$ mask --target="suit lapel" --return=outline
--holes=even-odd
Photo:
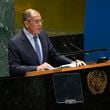
[[[23,32],[24,36],[23,34],[22,39],[23,44],[28,52],[31,56],[34,60],[35,59],[36,62],[40,64],[38,57],[31,44]]]

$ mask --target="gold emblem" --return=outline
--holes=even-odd
[[[87,82],[89,89],[92,93],[93,94],[95,95],[99,93],[99,94],[104,92],[105,89],[107,84],[107,76],[105,72],[101,70],[96,70],[89,72],[89,74],[87,76]]]

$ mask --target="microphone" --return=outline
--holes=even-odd
[[[74,44],[70,42],[69,44],[73,47],[74,47],[78,50],[82,52],[83,52],[85,51],[79,48],[79,47]]]
[[[78,54],[84,53],[88,55],[91,55],[89,53],[100,51],[106,51],[110,50],[106,48],[103,48],[99,49],[95,49],[87,50],[83,50],[83,53],[82,51],[70,52],[65,56],[69,56],[73,54],[77,55]],[[65,54],[65,53],[64,52],[64,54]]]
[[[76,45],[71,42],[71,41],[67,39],[68,44],[72,47],[77,49],[78,50],[80,51],[76,51],[72,52],[72,51],[67,54],[69,55],[74,54],[75,55],[85,53],[83,54],[90,55],[89,53],[93,52],[102,51],[106,51],[110,50],[110,48],[101,48],[88,50],[84,50],[80,48]]]
[[[74,60],[77,60],[76,55],[86,54],[85,55],[91,55],[92,58],[95,59],[95,57],[93,56],[90,53],[92,53],[92,52],[98,52],[98,51],[100,52],[100,51],[107,51],[110,50],[110,48],[98,48],[98,49],[84,50],[82,49],[73,43],[72,43],[72,39],[69,40],[67,39],[66,42],[63,43],[64,46],[68,52],[65,52],[65,53],[61,53],[61,55],[63,55],[67,57],[69,56],[73,56]],[[77,59],[82,58],[83,60],[84,56],[77,56],[77,57],[80,57]],[[76,51],[75,49],[77,49],[78,51]],[[70,40],[71,40],[71,41]],[[75,50],[75,51],[74,50]]]
[[[71,64],[67,66],[74,67],[76,67],[80,65],[87,65],[85,63],[81,63],[81,61],[76,58],[75,54],[73,54],[69,55],[68,53],[64,56],[71,56],[72,55],[74,59],[74,62]],[[69,51],[71,52],[71,50],[67,44],[65,43],[64,42],[64,47]],[[78,50],[81,50],[79,51],[84,53],[84,51],[76,46]],[[68,65],[61,65],[65,67],[66,66]]]
[[[78,52],[85,53],[87,55],[91,55],[80,48],[76,45],[70,42],[70,45],[78,50],[80,51]]]
[[[96,52],[100,51],[98,52],[102,51],[106,51],[110,50],[110,48],[101,48],[88,50],[84,50],[80,48],[69,40],[67,38],[67,41],[68,45],[63,45],[67,48],[69,49],[67,50],[72,50],[65,54],[64,52],[65,56],[69,56],[73,55],[75,60],[76,60],[76,55],[84,54],[88,56],[91,55],[91,56],[94,60],[96,58],[89,53]],[[74,48],[78,50],[79,51],[71,51],[74,50],[70,48]],[[98,60],[97,62],[99,62]],[[83,55],[83,57],[84,57],[84,56]]]
[[[75,54],[68,55],[70,52],[71,54],[71,49],[68,47],[66,43],[63,43],[64,46],[68,52],[63,54],[65,56],[73,56],[73,59],[76,60],[78,59],[76,57]]]
[[[63,55],[68,56],[74,55],[76,59],[76,57],[75,55],[82,54],[90,55],[90,54],[86,52],[82,49],[80,48],[76,45],[71,42],[72,40],[72,39],[68,40],[70,39],[66,39],[66,43],[64,43],[64,47],[68,48],[66,49],[70,51],[67,53],[63,53]],[[74,52],[73,49],[74,48],[78,50],[78,51],[75,50]],[[73,40],[74,40],[75,39],[73,39]],[[70,42],[70,40],[71,40],[71,41]],[[68,44],[68,45],[67,46],[67,44]]]

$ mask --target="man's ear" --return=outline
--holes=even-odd
[[[24,24],[27,29],[28,27],[28,21],[24,21]]]

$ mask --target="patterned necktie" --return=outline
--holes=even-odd
[[[41,65],[42,61],[42,57],[40,47],[38,43],[38,40],[40,40],[38,36],[34,36],[33,38],[35,43],[35,49],[37,50],[35,50],[38,56],[40,63]]]

